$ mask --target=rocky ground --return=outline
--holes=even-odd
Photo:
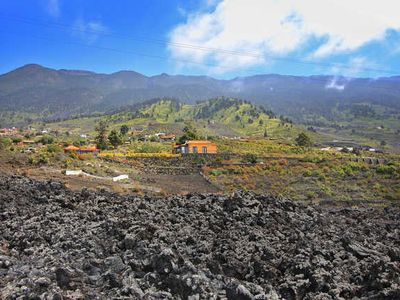
[[[337,209],[308,206],[265,196],[240,193],[231,196],[211,195],[172,196],[167,199],[118,195],[106,192],[72,192],[56,182],[37,182],[21,177],[0,176],[0,299],[244,299],[400,299],[400,212],[398,208],[374,209]]]

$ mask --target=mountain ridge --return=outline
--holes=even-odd
[[[36,120],[47,120],[68,118],[74,115],[108,111],[154,98],[165,97],[173,98],[189,103],[221,96],[245,99],[273,110],[279,114],[286,115],[298,122],[312,124],[320,122],[327,123],[335,121],[332,113],[339,107],[363,103],[384,111],[390,109],[400,111],[400,76],[376,78],[361,78],[327,75],[300,76],[275,74],[260,74],[223,80],[201,75],[174,75],[162,74],[149,76],[133,71],[123,70],[109,74],[80,70],[52,69],[36,64],[28,64],[0,76],[0,121],[5,124],[24,123],[31,121],[33,112]],[[19,115],[21,120],[17,123],[15,115]]]

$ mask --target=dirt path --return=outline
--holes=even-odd
[[[104,189],[110,191],[126,194],[133,192],[156,193],[177,194],[200,193],[216,193],[220,191],[219,189],[208,182],[199,174],[181,175],[173,175],[155,174],[141,173],[131,178],[131,184],[115,182],[106,177],[104,178],[97,176],[67,176],[59,169],[47,167],[38,167],[34,168],[24,167],[16,169],[7,168],[1,170],[3,173],[11,175],[21,175],[38,180],[49,180],[62,182],[69,188],[73,190],[81,190],[85,188],[92,190]]]

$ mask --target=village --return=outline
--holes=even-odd
[[[81,132],[60,131],[42,126],[36,129],[31,126],[24,129],[12,128],[0,128],[1,162],[3,169],[40,179],[53,180],[60,180],[73,189],[89,188],[94,189],[106,189],[121,193],[129,193],[133,192],[159,194],[202,192],[229,192],[239,188],[259,192],[267,190],[275,194],[285,194],[303,201],[319,201],[327,196],[340,199],[350,199],[355,185],[371,185],[371,175],[376,177],[372,185],[377,188],[371,191],[357,190],[361,199],[367,199],[379,196],[383,201],[398,197],[398,156],[371,147],[336,141],[322,145],[310,141],[308,135],[300,136],[306,140],[290,141],[252,137],[221,136],[206,140],[192,127],[179,132],[149,132],[137,126],[123,126],[102,132],[89,131]],[[338,189],[343,183],[349,186],[348,192]],[[299,194],[298,190],[307,188],[308,192]]]

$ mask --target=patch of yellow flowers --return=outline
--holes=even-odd
[[[102,152],[97,155],[99,157],[180,157],[181,155],[182,154],[162,153],[144,153],[128,152],[124,153],[120,152],[109,152],[105,151],[107,152]]]

